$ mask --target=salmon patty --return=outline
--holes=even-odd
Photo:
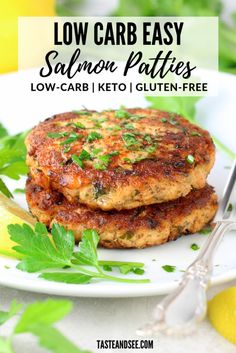
[[[100,236],[100,245],[107,248],[144,248],[150,246],[162,244],[175,239],[182,235],[196,232],[202,229],[205,225],[211,221],[214,216],[217,209],[217,197],[212,187],[207,184],[203,189],[193,190],[186,196],[173,201],[145,206],[130,210],[113,211],[91,210],[86,206],[78,202],[70,203],[62,194],[57,191],[48,189],[44,189],[36,183],[33,179],[29,178],[26,187],[26,195],[28,204],[32,214],[41,222],[43,222],[47,227],[51,228],[53,223],[58,223],[69,229],[73,230],[76,239],[78,242],[81,238],[82,231],[89,228],[97,230]]]
[[[199,189],[205,186],[207,176],[214,163],[215,155],[214,145],[208,132],[192,124],[181,116],[174,114],[151,109],[122,109],[115,111],[107,111],[99,112],[86,110],[55,115],[36,126],[26,138],[27,153],[27,163],[36,182],[45,189],[52,188],[63,194],[71,202],[79,202],[95,209],[109,210],[114,209],[118,210],[135,208],[140,206],[170,201],[186,195],[194,188]]]

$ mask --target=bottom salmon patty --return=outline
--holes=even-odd
[[[42,223],[51,228],[53,223],[58,223],[73,231],[77,241],[81,239],[81,234],[84,229],[92,228],[97,230],[100,236],[100,245],[107,248],[144,248],[150,246],[162,244],[175,239],[182,235],[187,234],[194,233],[202,229],[205,225],[211,221],[215,214],[218,206],[217,197],[212,186],[206,185],[203,189],[193,190],[186,196],[173,201],[141,207],[132,210],[114,211],[91,210],[88,207],[77,202],[71,203],[60,193],[54,190],[44,189],[35,183],[33,179],[29,176],[26,187],[26,195],[28,204],[32,214]]]

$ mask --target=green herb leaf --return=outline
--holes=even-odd
[[[165,118],[161,118],[161,122],[166,123],[167,121],[167,119]]]
[[[93,158],[94,157],[98,155],[103,149],[101,148],[94,148],[91,150],[91,154]]]
[[[138,275],[143,275],[145,273],[144,269],[139,268],[135,268],[131,271],[134,271],[132,272]]]
[[[6,185],[0,177],[0,190],[3,194],[9,198],[13,198],[13,196],[9,189],[8,189]]]
[[[134,130],[135,128],[132,124],[128,123],[124,125],[124,128],[130,130]]]
[[[90,142],[94,141],[95,140],[103,138],[101,137],[103,136],[99,133],[95,131],[92,132],[91,131],[87,137],[87,141]]]
[[[165,111],[176,113],[183,116],[192,122],[196,121],[195,120],[195,114],[196,110],[195,105],[201,98],[202,97],[183,97],[179,96],[165,97],[157,96],[159,97],[146,97],[149,102],[150,102],[152,107],[158,109]]]
[[[199,132],[195,131],[192,131],[191,134],[191,136],[196,136],[201,137],[202,136]]]
[[[85,110],[73,110],[72,112],[79,115],[85,115],[90,116],[93,114],[89,111]]]
[[[71,311],[72,307],[72,303],[67,300],[58,300],[48,299],[42,302],[34,302],[33,304],[29,304],[26,308],[17,324],[15,328],[15,333],[31,332],[32,325],[37,324],[49,326],[60,320]]]
[[[95,169],[103,171],[107,169],[107,166],[102,162],[97,162],[93,164],[93,166]]]
[[[130,117],[130,113],[123,109],[119,109],[121,110],[117,110],[115,113],[115,117],[121,119],[128,118]]]
[[[53,133],[48,133],[47,136],[51,138],[56,139],[64,137],[68,135],[68,133],[66,132],[57,132],[59,133],[55,132],[51,132]]]
[[[119,153],[118,151],[114,151],[108,154],[98,156],[99,161],[95,163],[93,165],[95,169],[102,170],[106,170],[110,162],[111,162],[111,158],[114,156],[119,155]]]
[[[74,162],[82,168],[84,168],[84,164],[83,163],[84,160],[90,160],[91,158],[91,156],[84,148],[78,157],[76,154],[73,154],[71,157],[73,162]]]
[[[82,232],[82,239],[79,244],[78,251],[79,252],[73,253],[77,260],[78,259],[80,263],[84,265],[88,265],[98,267],[97,246],[99,241],[99,237],[97,232],[95,230],[91,229],[87,229]]]
[[[74,132],[71,132],[68,138],[68,139],[65,140],[60,143],[60,145],[68,145],[78,140],[83,138],[83,135],[80,135]]]
[[[157,148],[157,146],[155,143],[154,145],[146,147],[145,150],[146,152],[151,153],[155,152]]]
[[[191,249],[195,251],[199,250],[200,248],[196,243],[192,243],[194,244],[191,244]]]
[[[71,258],[74,250],[75,242],[73,231],[67,230],[62,226],[58,224],[54,223],[52,227],[52,231],[51,231],[54,243],[60,255],[65,261],[69,261]]]
[[[21,188],[16,188],[14,191],[14,193],[25,194],[25,189]]]
[[[39,338],[39,344],[43,347],[54,353],[85,353],[89,353],[89,351],[85,351],[77,347],[58,330],[55,328],[51,326],[46,326],[39,324],[32,324],[27,332],[29,332],[33,334],[37,337]]]
[[[17,267],[21,270],[29,272],[35,272],[50,269],[57,269],[74,268],[77,272],[50,272],[42,273],[39,277],[52,281],[68,283],[87,283],[93,278],[103,279],[117,282],[138,283],[147,283],[150,281],[146,279],[139,280],[135,279],[128,279],[110,276],[103,272],[101,268],[102,264],[98,262],[97,247],[99,240],[99,234],[93,229],[87,229],[82,232],[82,239],[79,244],[78,251],[73,253],[74,245],[74,238],[72,232],[55,223],[52,230],[52,238],[48,235],[46,226],[41,223],[36,223],[34,230],[26,224],[21,225],[17,224],[7,226],[12,240],[19,244],[12,248],[17,252],[24,255]],[[87,266],[95,267],[96,273],[87,269]],[[121,266],[126,263],[114,262],[114,266]],[[103,262],[103,265],[111,266],[111,262]],[[142,266],[138,263],[127,263],[133,264],[137,267]]]
[[[190,164],[194,164],[195,160],[194,156],[193,156],[189,154],[186,158],[186,161]]]
[[[212,227],[210,226],[205,226],[204,228],[197,232],[200,234],[202,234],[206,235],[212,232]]]
[[[71,233],[63,228],[54,227],[53,238],[55,246],[52,243],[48,235],[46,227],[40,223],[36,223],[34,231],[29,225],[25,224],[21,225],[17,224],[8,225],[8,230],[11,239],[19,245],[13,247],[13,249],[19,253],[24,255],[24,257],[17,266],[18,269],[28,272],[36,272],[44,269],[55,268],[62,268],[71,264],[66,254],[66,251],[71,251],[71,249],[67,250],[66,249],[71,240]],[[64,247],[60,243],[64,241]]]
[[[18,180],[21,175],[25,175],[29,172],[25,162],[26,152],[26,148],[24,142],[25,137],[26,133],[19,134],[12,136],[7,135],[2,129],[2,136],[0,139],[0,174],[8,177],[12,179]],[[0,180],[0,191],[8,197],[12,197],[11,193],[1,178]],[[1,127],[0,129],[0,135],[1,133]]]
[[[83,169],[84,167],[83,161],[80,159],[80,157],[75,154],[71,155],[71,157],[72,161]]]
[[[8,132],[6,128],[4,127],[2,123],[0,123],[0,138],[2,138],[6,136],[8,136]]]
[[[71,284],[85,284],[90,282],[93,277],[85,274],[76,272],[77,273],[69,272],[43,272],[39,277],[50,281],[66,283]]]
[[[72,122],[70,123],[69,123],[65,126],[74,126],[76,128],[82,129],[86,129],[85,125],[80,122]]]
[[[126,274],[130,273],[133,269],[133,267],[126,264],[122,265],[119,267],[119,269],[122,274]]]
[[[167,272],[174,272],[176,270],[176,266],[169,265],[165,265],[161,267],[164,269],[162,270],[165,270]]]
[[[139,144],[139,143],[136,138],[136,136],[132,133],[127,133],[129,132],[125,133],[122,135],[123,141],[124,141],[126,146],[128,147]]]
[[[80,159],[83,160],[90,160],[91,159],[91,155],[84,149],[83,149],[79,156]]]
[[[103,264],[103,270],[106,271],[112,272],[112,267],[109,265],[105,264],[104,266]]]

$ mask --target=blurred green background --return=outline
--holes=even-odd
[[[129,16],[219,16],[219,67],[220,71],[228,72],[236,74],[236,12],[231,14],[229,20],[226,22],[223,17],[224,9],[226,1],[220,0],[119,0],[113,3],[116,6],[109,11],[109,0],[107,0],[107,4],[104,2],[100,2],[101,7],[99,10],[99,15]],[[69,16],[84,15],[86,5],[93,5],[93,1],[81,0],[57,0],[56,7],[57,14],[61,16]],[[87,7],[87,11],[89,11],[89,7]],[[236,2],[232,0],[232,3]]]

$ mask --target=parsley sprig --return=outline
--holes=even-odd
[[[27,133],[22,133],[10,136],[5,128],[0,123],[0,176],[7,177],[15,180],[19,180],[22,175],[26,175],[28,171],[25,161],[26,153],[26,149],[24,144],[24,140]],[[6,185],[4,181],[0,177],[0,190],[5,196],[9,197],[13,197],[11,192]]]
[[[23,310],[23,305],[13,300],[8,311],[0,311],[0,325],[3,325],[12,318],[18,316],[18,320],[9,337],[0,337],[0,351],[6,353],[14,353],[15,351],[13,347],[14,338],[20,334],[28,333],[32,334],[38,338],[40,346],[44,347],[49,351],[55,353],[62,353],[66,352],[75,353],[90,353],[79,348],[61,333],[55,326],[53,325],[67,315],[72,310],[72,303],[68,300],[57,300],[50,299],[43,301],[38,301],[28,305]]]
[[[82,234],[82,239],[78,246],[78,250],[74,252],[75,242],[73,232],[58,224],[53,224],[51,237],[48,233],[46,226],[41,223],[36,223],[34,230],[29,225],[9,224],[8,229],[11,239],[18,244],[12,248],[22,257],[17,266],[20,270],[32,273],[37,272],[41,272],[39,277],[51,281],[79,284],[89,283],[93,279],[132,283],[148,283],[149,279],[138,279],[122,278],[109,275],[103,271],[102,266],[105,265],[119,267],[120,271],[123,265],[128,265],[130,270],[143,267],[143,264],[120,262],[122,263],[107,262],[103,261],[101,266],[98,258],[97,249],[99,239],[99,235],[95,230],[91,229],[84,230]],[[140,271],[132,272],[140,274]]]

